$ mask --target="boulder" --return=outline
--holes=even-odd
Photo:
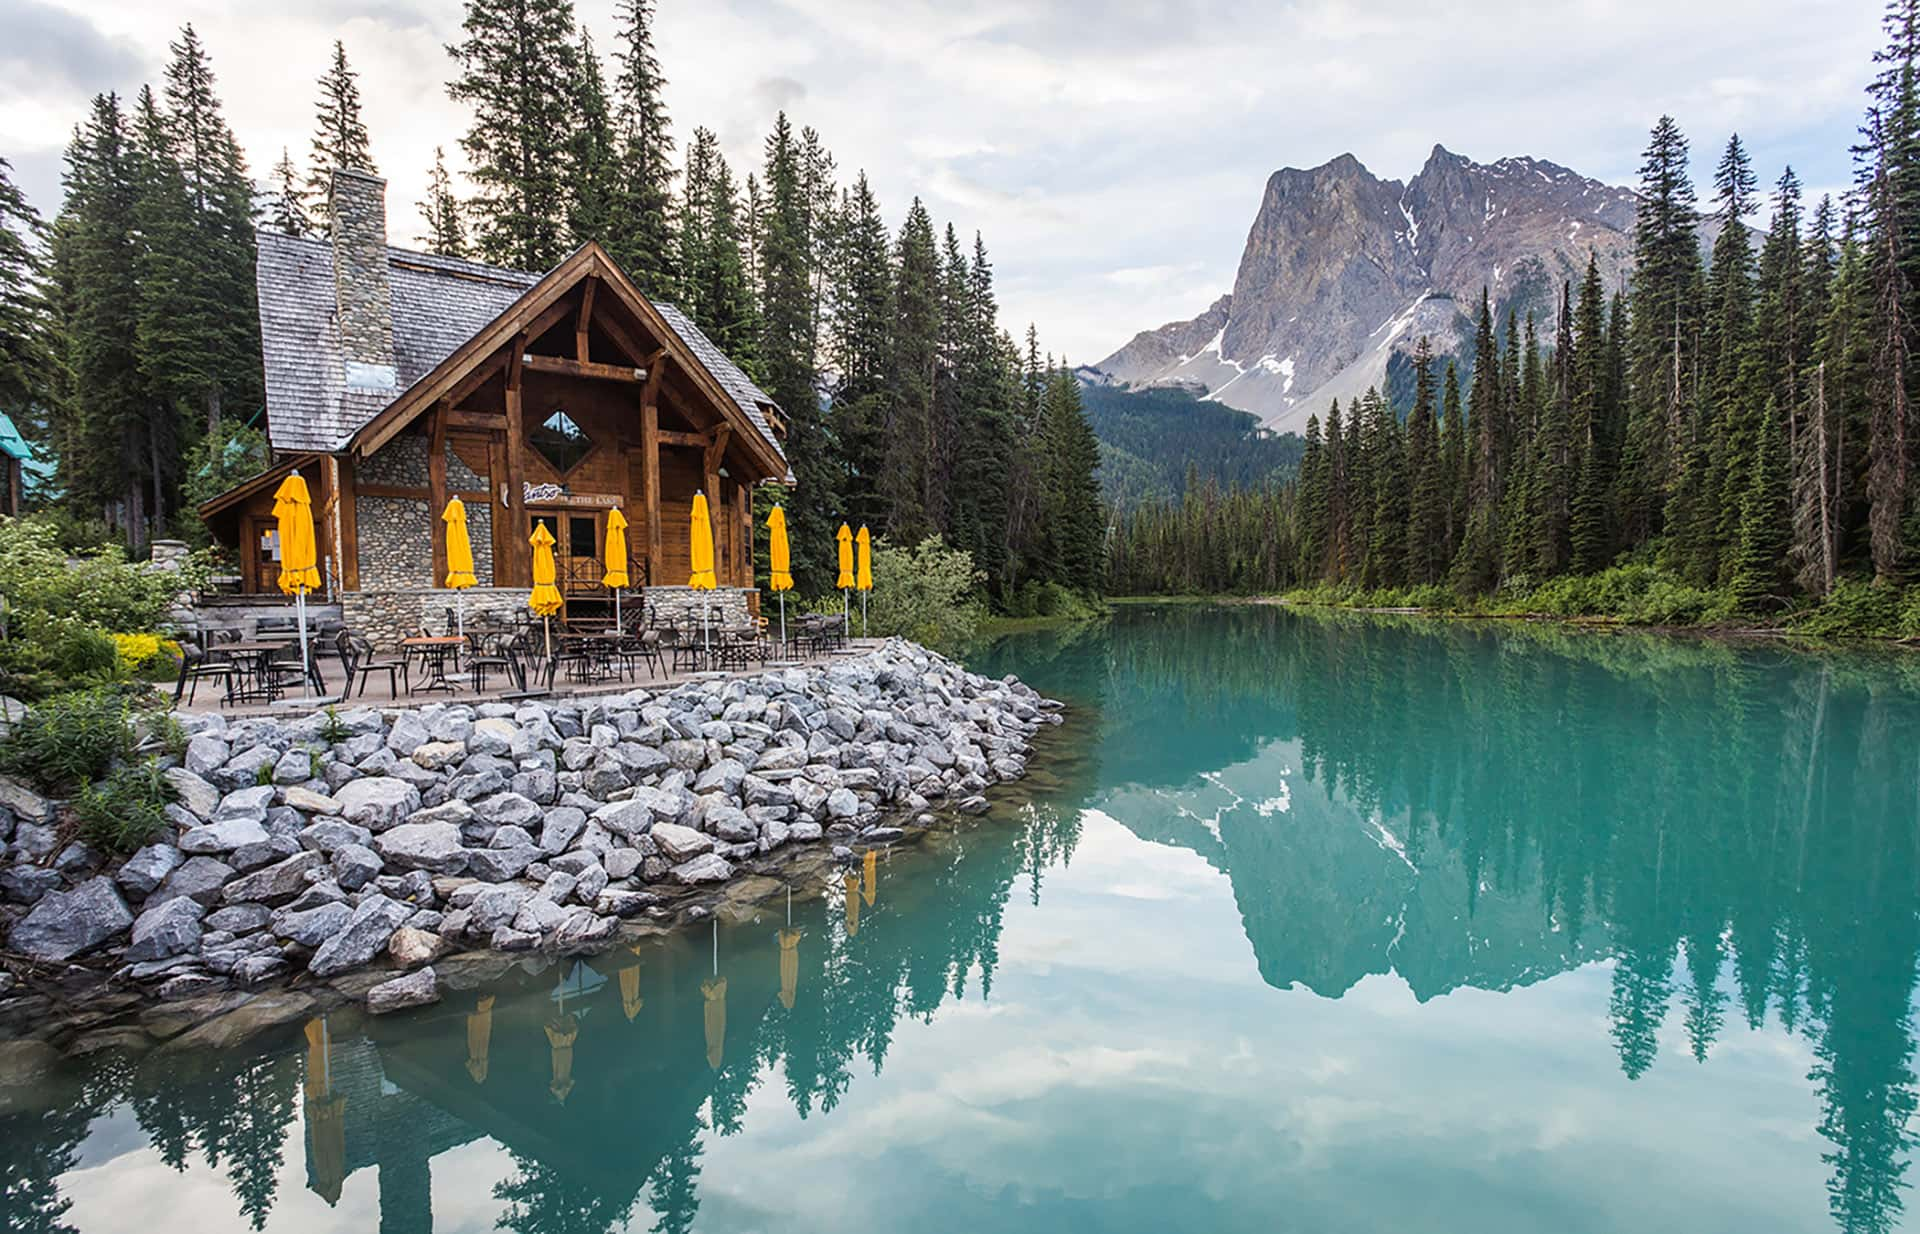
[[[224,932],[238,936],[253,933],[267,927],[274,914],[267,906],[258,904],[240,904],[222,908],[207,914],[202,923],[204,929]]]
[[[317,948],[344,929],[353,916],[353,910],[343,902],[324,904],[298,911],[288,910],[275,915],[272,925],[273,935],[309,948]]]
[[[504,882],[520,877],[532,863],[543,855],[541,850],[531,845],[521,845],[505,848],[467,849],[466,873],[490,883]]]
[[[707,852],[674,866],[669,874],[674,881],[688,885],[694,885],[722,882],[732,877],[732,866],[724,859],[713,852]]]
[[[710,852],[713,846],[713,838],[690,828],[671,823],[656,823],[649,834],[661,854],[671,863],[677,864],[697,855]]]
[[[403,969],[413,969],[432,962],[448,951],[449,946],[441,936],[409,924],[395,931],[388,943],[388,953],[395,965]]]
[[[226,884],[236,873],[233,867],[213,857],[201,856],[186,860],[170,873],[149,899],[163,899],[185,895],[207,906],[217,903]]]
[[[116,874],[117,881],[130,893],[138,897],[144,897],[153,893],[185,859],[179,849],[170,844],[156,843],[141,848],[130,857]]]
[[[40,823],[51,818],[53,807],[49,800],[17,781],[7,777],[0,777],[0,806],[21,822]]]
[[[371,894],[364,898],[343,927],[320,945],[307,967],[315,976],[327,977],[366,965],[385,948],[392,935],[412,913],[412,908],[381,895]]]
[[[422,807],[419,790],[404,781],[388,776],[379,776],[352,781],[333,794],[342,816],[349,822],[359,824],[377,832],[399,825]]]
[[[367,1010],[372,1014],[385,1014],[404,1009],[432,1004],[440,1000],[438,979],[430,966],[412,973],[383,982],[370,988],[367,993]]]
[[[307,873],[322,866],[324,860],[316,853],[303,851],[282,861],[237,878],[226,885],[223,895],[227,903],[257,902],[273,906],[284,904],[300,894],[307,886]]]
[[[384,867],[380,856],[373,850],[360,844],[347,844],[336,849],[330,856],[330,863],[337,883],[343,891],[350,892],[358,890],[380,874]]]
[[[468,855],[463,847],[460,827],[448,822],[416,822],[399,825],[375,837],[374,848],[388,864],[404,870],[420,870],[444,874],[457,874],[467,867]]]
[[[333,797],[302,785],[294,785],[281,789],[280,799],[283,804],[303,814],[329,816],[339,813],[339,805]]]
[[[429,741],[418,746],[411,751],[410,758],[420,768],[430,771],[441,771],[463,760],[467,754],[467,748],[463,742],[453,741]]]
[[[226,742],[215,736],[204,734],[190,740],[183,756],[184,767],[194,774],[204,778],[224,765],[230,753]]]
[[[300,784],[314,777],[315,758],[304,748],[296,747],[287,751],[276,761],[273,772],[273,783],[284,786]]]
[[[349,824],[338,818],[321,818],[297,833],[297,840],[303,848],[329,855],[340,848],[350,845],[369,846],[372,841],[372,833],[369,829]]]
[[[542,810],[533,800],[516,792],[508,791],[472,802],[473,813],[481,821],[495,827],[508,826],[530,827],[542,819]]]
[[[267,842],[269,837],[262,822],[247,816],[218,817],[212,822],[185,832],[179,839],[179,850],[188,855],[208,855],[228,853],[247,845]]]
[[[12,930],[7,939],[8,949],[43,963],[63,963],[94,949],[133,925],[133,917],[112,880],[103,875],[92,878],[70,891],[47,893]]]
[[[544,853],[553,854],[563,852],[572,845],[586,825],[587,818],[584,812],[572,806],[562,806],[547,812],[542,825],[539,846]]]
[[[0,866],[0,896],[15,903],[31,905],[37,903],[47,894],[58,890],[65,881],[59,871],[45,867],[23,863]]]
[[[130,943],[123,958],[134,963],[166,959],[197,950],[202,936],[202,919],[206,912],[206,908],[188,897],[175,897],[147,909],[133,922]]]
[[[403,712],[395,720],[386,738],[385,747],[397,757],[402,758],[410,757],[418,748],[431,740],[431,736],[426,726],[416,714]]]
[[[212,818],[221,801],[220,791],[206,780],[183,767],[167,768],[162,774],[171,787],[179,803],[197,817],[204,820]]]

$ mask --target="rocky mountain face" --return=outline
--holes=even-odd
[[[1440,354],[1458,357],[1465,377],[1481,287],[1489,289],[1498,315],[1533,313],[1544,341],[1552,342],[1561,282],[1582,279],[1589,252],[1595,253],[1607,288],[1620,286],[1629,264],[1637,195],[1539,159],[1509,158],[1485,165],[1436,146],[1418,175],[1408,182],[1379,179],[1349,153],[1311,170],[1281,169],[1269,179],[1231,290],[1195,319],[1145,331],[1094,367],[1102,379],[1137,386],[1205,386],[1211,399],[1260,415],[1270,429],[1298,431],[1335,396],[1344,402],[1374,384],[1404,402],[1411,390],[1406,358],[1423,335]]]

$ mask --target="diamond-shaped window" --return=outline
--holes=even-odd
[[[590,453],[593,443],[576,422],[562,410],[557,410],[530,433],[529,442],[553,467],[558,475],[564,476]]]

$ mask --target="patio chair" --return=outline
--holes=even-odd
[[[346,680],[342,693],[343,699],[350,692],[357,676],[360,684],[359,696],[364,696],[367,678],[374,673],[386,673],[389,684],[389,696],[397,701],[408,684],[408,669],[404,659],[378,659],[371,644],[365,638],[344,630],[337,637],[337,645],[346,675]]]
[[[509,680],[513,679],[513,664],[510,657],[509,636],[496,631],[487,631],[469,635],[472,650],[468,659],[468,667],[475,692],[485,692],[489,676],[497,672],[506,674]]]
[[[194,701],[198,684],[202,681],[220,681],[225,689],[220,704],[224,707],[231,702],[239,672],[238,667],[225,657],[219,658],[192,640],[183,640],[181,644],[182,664],[172,703],[177,707],[180,703],[184,692],[189,707]]]

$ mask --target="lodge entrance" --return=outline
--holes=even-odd
[[[606,571],[602,557],[605,532],[605,512],[570,510],[531,510],[527,534],[531,535],[535,526],[545,525],[554,538],[557,585],[565,596],[605,594],[602,581]]]
[[[278,522],[270,517],[252,516],[247,519],[248,526],[247,533],[252,552],[244,554],[246,568],[245,591],[256,594],[273,594],[279,591],[280,557]]]

